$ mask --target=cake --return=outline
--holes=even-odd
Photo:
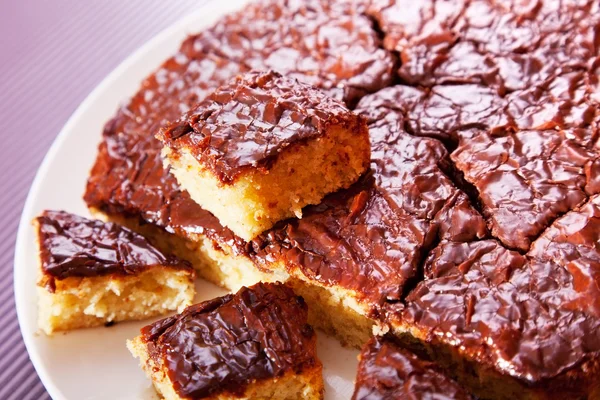
[[[365,121],[347,109],[344,104],[329,97],[313,87],[271,72],[254,72],[242,75],[223,85],[179,119],[166,125],[157,135],[163,144],[163,156],[180,184],[201,207],[216,216],[223,225],[245,240],[250,240],[282,220],[301,215],[303,206],[319,203],[326,194],[348,187],[357,180],[368,167],[370,158],[369,137]]]
[[[142,83],[139,91],[104,127],[103,140],[99,147],[99,155],[92,169],[84,197],[92,213],[100,219],[109,220],[128,227],[149,238],[153,245],[166,252],[172,252],[180,258],[190,261],[200,276],[218,285],[232,290],[261,281],[282,280],[286,276],[278,276],[270,271],[257,270],[248,260],[236,256],[243,241],[221,225],[217,218],[197,205],[186,192],[180,189],[175,177],[164,168],[161,153],[161,144],[154,136],[162,125],[179,117],[181,113],[194,105],[221,84],[246,70],[244,67],[214,55],[197,54],[193,52],[193,36],[183,43],[179,53],[163,63],[159,69]]]
[[[140,320],[183,308],[192,303],[194,295],[194,271],[188,263],[161,252],[140,235],[118,225],[85,218],[62,211],[44,211],[34,222],[39,250],[40,278],[38,283],[39,303],[39,326],[47,334],[60,331],[98,326],[128,320]]]
[[[376,336],[369,340],[362,350],[359,357],[359,363],[352,400],[394,400],[407,399],[424,400],[428,399],[445,400],[468,400],[473,398],[454,381],[443,374],[438,366],[399,346],[392,337],[380,337]]]
[[[248,288],[241,288],[238,292],[190,306],[180,314],[156,322],[141,329],[141,335],[128,342],[128,346],[133,355],[138,358],[160,395],[167,400],[186,399],[323,399],[322,366],[316,355],[316,336],[311,326],[307,324],[307,308],[301,297],[295,295],[291,289],[279,283],[260,283]]]
[[[404,2],[399,0],[298,2],[274,1],[254,3],[184,42],[179,54],[148,79],[156,85],[142,88],[130,105],[108,124],[84,198],[91,208],[113,220],[119,220],[147,234],[157,246],[173,247],[194,262],[201,274],[227,287],[258,279],[285,280],[309,303],[309,322],[337,336],[345,345],[360,346],[371,337],[371,328],[396,335],[404,346],[428,351],[433,361],[481,398],[592,398],[599,397],[595,327],[598,319],[593,306],[599,299],[594,287],[599,234],[592,211],[600,190],[600,119],[598,89],[598,2],[589,1],[523,1],[459,0]],[[221,225],[216,217],[196,205],[161,164],[156,140],[152,138],[162,124],[190,108],[185,77],[191,59],[218,60],[228,67],[205,69],[220,74],[197,80],[216,87],[240,72],[224,77],[226,71],[275,70],[326,91],[368,120],[372,151],[371,171],[349,188],[327,196],[320,204],[304,208],[301,219],[286,220],[248,242]],[[562,320],[555,332],[531,328],[529,314],[477,314],[485,294],[499,292],[508,311],[518,310],[522,304],[535,304],[538,314],[555,313],[541,321],[551,326]],[[393,76],[381,81],[367,72],[390,65]],[[536,253],[551,232],[559,232],[546,248],[552,260]],[[546,272],[559,277],[566,293],[552,292],[557,285]],[[486,321],[506,338],[486,334]],[[574,220],[580,221],[569,230],[559,224]],[[514,285],[517,277],[527,278],[529,285]],[[367,63],[348,62],[356,54]],[[576,350],[566,358],[562,356],[572,344]],[[545,351],[549,342],[557,348],[553,354]],[[569,335],[572,329],[581,333],[576,339]],[[569,340],[554,340],[564,333]],[[174,87],[177,93],[162,96]]]
[[[288,61],[293,53],[297,62],[278,65],[275,69],[306,83],[326,90],[330,96],[355,103],[362,94],[376,91],[391,82],[395,58],[388,52],[380,48],[380,39],[372,27],[372,20],[362,12],[363,4],[351,2],[336,4],[321,0],[292,3],[285,1],[254,3],[221,21],[211,29],[189,37],[182,45],[177,54],[166,61],[143,82],[137,94],[105,125],[98,157],[92,169],[84,197],[91,211],[100,218],[112,220],[142,233],[163,251],[173,251],[176,255],[193,263],[201,277],[232,290],[261,281],[272,281],[286,279],[285,273],[259,269],[244,255],[245,242],[221,225],[213,215],[199,207],[179,186],[175,178],[162,165],[161,144],[154,136],[162,125],[177,118],[219,86],[249,69],[267,69],[275,54],[285,55]],[[264,43],[270,44],[270,48],[253,46],[244,37],[254,37]],[[227,35],[228,49],[214,41],[222,35]],[[325,41],[319,34],[329,31],[329,39]],[[253,60],[251,65],[240,60]],[[238,27],[239,31],[230,31],[231,27]],[[310,43],[321,43],[318,48]]]

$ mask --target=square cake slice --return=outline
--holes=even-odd
[[[355,389],[352,400],[406,399],[467,400],[474,398],[453,380],[443,374],[435,364],[422,359],[412,352],[401,347],[390,337],[376,337],[371,339],[363,348],[359,357],[360,362],[355,383]]]
[[[243,239],[250,240],[283,219],[301,215],[302,208],[311,204],[318,204],[326,194],[348,187],[367,170],[370,160],[370,145],[366,120],[352,112],[341,102],[330,98],[317,89],[274,72],[252,72],[240,76],[219,88],[178,120],[165,126],[156,136],[163,142],[163,156],[180,184],[200,206],[214,214],[226,226]]]
[[[181,314],[161,320],[141,329],[141,335],[128,342],[128,347],[134,356],[140,359],[141,365],[151,379],[159,394],[167,400],[186,399],[323,399],[322,365],[316,355],[316,336],[311,326],[307,324],[307,307],[302,297],[296,296],[292,289],[280,283],[259,283],[250,287],[244,287],[235,294],[231,294],[188,307]]]
[[[39,304],[39,326],[47,334],[60,331],[103,325],[126,320],[137,320],[163,314],[169,311],[182,309],[193,302],[195,272],[187,262],[162,253],[148,242],[144,237],[116,224],[88,219],[62,211],[44,211],[34,222],[39,250],[40,278],[38,282]]]

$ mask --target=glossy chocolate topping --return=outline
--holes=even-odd
[[[274,70],[286,76],[315,86],[325,91],[329,95],[353,106],[361,96],[391,84],[395,60],[391,53],[380,48],[381,42],[370,18],[363,15],[365,1],[293,0],[270,0],[251,3],[241,11],[224,17],[213,28],[197,35],[193,43],[195,50],[218,55],[254,70]]]
[[[574,208],[586,200],[586,188],[594,189],[590,183],[593,178],[585,168],[594,156],[594,152],[570,139],[574,135],[568,130],[563,131],[549,130],[508,132],[493,134],[476,130],[461,132],[459,146],[452,155],[458,169],[463,171],[466,180],[472,183],[477,189],[493,234],[509,247],[527,251],[531,242],[557,217]]]
[[[169,255],[165,255],[155,248],[143,237],[125,228],[112,223],[105,223],[101,221],[88,219],[62,211],[45,211],[35,219],[39,246],[39,253],[45,284],[49,289],[53,291],[55,279],[61,280],[70,277],[88,277],[106,275],[134,275],[148,268],[160,266],[182,269],[192,270],[191,266],[186,262]]]
[[[221,86],[177,121],[169,124],[158,133],[157,138],[176,152],[180,150],[187,150],[203,165],[212,170],[223,183],[230,183],[247,169],[257,169],[266,173],[281,152],[292,151],[293,146],[326,135],[330,126],[340,125],[353,132],[366,135],[366,125],[362,119],[348,110],[344,104],[325,95],[322,91],[292,79],[286,78],[275,72],[249,72]]]
[[[316,356],[316,336],[311,326],[307,324],[307,307],[302,298],[295,295],[291,289],[281,284],[260,283],[249,288],[242,288],[239,292],[188,307],[183,313],[157,322],[142,329],[142,338],[146,342],[151,358],[166,370],[175,390],[180,397],[198,399],[220,394],[242,395],[248,384],[282,376],[287,373],[299,374],[307,369],[319,366],[320,362]]]
[[[409,2],[398,0],[375,0],[369,10],[385,34],[384,44],[389,49],[400,51],[402,64],[398,72],[406,83],[428,86],[444,83],[483,83],[497,88],[502,92],[528,88],[562,71],[590,68],[598,54],[597,30],[600,19],[600,5],[595,1],[571,1],[513,0],[507,1],[485,0],[445,0]]]
[[[459,131],[476,128],[494,133],[502,131],[568,129],[572,139],[585,146],[598,147],[598,127],[597,120],[600,113],[600,106],[594,95],[598,90],[597,81],[588,74],[580,71],[561,75],[539,82],[537,86],[513,92],[503,97],[495,89],[477,84],[449,85],[440,85],[425,89],[401,85],[384,89],[377,93],[370,113],[376,115],[383,113],[386,108],[392,108],[404,114],[409,133],[419,136],[436,137],[445,142],[457,142]],[[375,108],[385,106],[383,110]]]
[[[501,371],[532,383],[557,376],[562,372],[593,359],[600,353],[600,196],[595,196],[583,206],[557,220],[533,245],[528,254],[524,255],[503,248],[498,242],[491,240],[468,243],[456,243],[444,242],[431,253],[425,267],[426,277],[408,297],[403,317],[406,322],[421,330],[428,340],[450,344],[468,357],[493,366]],[[586,392],[584,386],[573,390]]]
[[[404,115],[407,130],[414,135],[436,137],[456,147],[451,156],[454,168],[475,188],[492,234],[509,247],[527,252],[531,243],[554,219],[585,201],[588,195],[598,193],[596,170],[600,148],[595,141],[598,133],[594,120],[598,113],[599,106],[592,98],[592,88],[585,80],[585,74],[579,72],[566,74],[547,81],[535,88],[514,92],[503,98],[494,90],[483,86],[470,84],[436,86],[426,90],[403,86],[390,87],[363,99],[369,105],[367,112],[376,118],[386,113],[386,109],[393,108]]]
[[[363,348],[360,355],[360,361],[355,382],[355,389],[352,400],[397,400],[401,399],[420,400],[464,400],[473,399],[457,383],[440,372],[433,363],[423,360],[413,353],[397,345],[391,338],[373,337]]]

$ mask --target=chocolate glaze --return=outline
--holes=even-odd
[[[529,130],[570,129],[572,138],[582,145],[593,147],[598,137],[598,127],[597,120],[600,113],[598,102],[593,95],[597,91],[596,78],[592,79],[589,74],[579,71],[556,76],[541,82],[536,86],[501,96],[495,89],[485,86],[473,84],[453,85],[440,85],[425,89],[401,85],[384,89],[377,93],[378,105],[398,110],[406,116],[407,128],[411,134],[438,138],[445,142],[457,142],[459,131],[477,128],[493,133],[504,130],[514,131]],[[383,111],[371,110],[375,114]]]
[[[389,400],[400,399],[423,400],[462,400],[473,399],[457,383],[444,375],[435,364],[421,359],[413,353],[400,347],[390,337],[373,337],[363,348],[360,355],[360,361],[355,382],[355,389],[352,400]]]
[[[108,275],[135,275],[149,268],[160,266],[188,270],[193,275],[193,270],[187,262],[162,253],[148,242],[144,237],[116,224],[88,219],[62,211],[45,211],[36,219],[39,253],[43,275],[42,283],[53,292],[55,287],[55,280],[61,280],[71,277],[90,277]]]
[[[343,103],[327,96],[321,91],[293,79],[285,78],[275,71],[246,73],[221,86],[178,120],[165,126],[156,137],[176,152],[183,149],[190,152],[200,163],[213,171],[220,181],[229,184],[247,169],[256,169],[266,173],[281,152],[292,149],[294,145],[325,136],[330,126],[339,125],[355,133],[357,140],[366,140],[367,133],[366,125],[362,119],[348,110]]]
[[[493,234],[509,247],[525,251],[529,249],[530,244],[555,218],[572,209],[586,200],[586,187],[593,190],[591,171],[585,168],[594,154],[591,150],[570,139],[573,135],[570,130],[560,131],[548,130],[508,132],[492,134],[479,130],[461,131],[459,145],[452,157],[458,169],[463,171],[465,178],[477,188]]]
[[[597,30],[600,22],[600,5],[594,1],[544,1],[446,0],[415,2],[378,0],[369,8],[369,13],[374,16],[385,34],[384,43],[386,48],[400,51],[402,64],[398,71],[399,76],[408,83],[429,86],[445,83],[483,83],[497,88],[502,92],[528,88],[552,76],[558,71],[584,70],[590,68],[598,54]]]
[[[380,48],[381,43],[370,19],[363,14],[365,1],[291,0],[270,0],[251,3],[241,11],[224,17],[213,28],[197,35],[193,43],[194,50],[218,55],[256,70],[275,70],[290,78],[294,78],[322,89],[330,96],[343,100],[353,106],[361,96],[391,84],[395,60],[390,53]]]
[[[585,170],[585,174],[588,179],[586,186],[586,192],[589,194],[600,193],[600,156],[594,160],[590,160],[586,163]]]
[[[532,384],[544,385],[544,381],[596,358],[600,352],[600,292],[598,288],[600,265],[600,196],[595,196],[583,206],[559,219],[537,240],[526,255],[505,249],[496,241],[490,240],[468,243],[444,242],[431,253],[425,267],[426,277],[407,298],[407,304],[402,316],[405,322],[415,327],[430,341],[448,344],[470,359],[474,359]],[[581,381],[573,374],[568,383],[574,394],[587,392],[589,383],[595,379],[593,369],[588,368],[587,381]]]
[[[198,399],[226,393],[242,396],[248,384],[282,376],[287,373],[299,374],[306,370],[321,365],[316,356],[316,336],[311,326],[307,324],[307,307],[302,298],[295,295],[291,289],[281,284],[260,283],[248,288],[243,288],[233,295],[228,295],[188,307],[183,313],[154,323],[141,330],[143,341],[147,344],[150,355],[157,365],[166,370],[175,390],[180,397]]]
[[[527,252],[531,242],[557,217],[585,201],[587,196],[598,192],[595,173],[596,162],[600,149],[595,142],[597,130],[594,120],[598,113],[598,105],[591,99],[592,89],[581,72],[573,72],[549,80],[532,89],[517,91],[503,98],[493,89],[473,84],[435,86],[427,90],[404,86],[391,87],[365,98],[363,102],[369,100],[370,112],[375,118],[385,114],[387,108],[394,108],[405,115],[407,130],[415,135],[437,137],[456,148],[451,155],[454,166],[476,190],[492,234],[509,247]]]

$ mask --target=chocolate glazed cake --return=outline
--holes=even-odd
[[[129,320],[138,320],[160,315],[183,308],[192,303],[195,292],[194,288],[195,272],[190,264],[171,255],[162,253],[139,234],[118,225],[89,219],[62,211],[46,210],[33,221],[36,232],[39,268],[38,291],[38,325],[48,336],[55,332],[103,325]]]
[[[90,208],[148,235],[158,246],[169,247],[194,263],[201,275],[230,289],[262,280],[286,280],[309,302],[310,322],[355,347],[367,341],[373,326],[396,334],[405,344],[424,350],[460,382],[482,398],[595,398],[599,397],[598,278],[600,251],[598,196],[600,192],[599,91],[600,4],[596,1],[560,1],[428,0],[318,1],[278,1],[254,3],[185,41],[179,52],[144,81],[139,92],[107,125],[84,197]],[[368,120],[372,155],[370,170],[352,187],[327,196],[321,204],[304,208],[302,218],[282,222],[248,243],[221,226],[216,218],[196,205],[163,166],[155,134],[168,121],[174,120],[225,81],[250,69],[272,69],[314,86],[341,100]]]
[[[289,288],[282,284],[266,284],[260,283],[249,288],[245,287],[238,292],[190,306],[180,314],[155,322],[141,329],[141,335],[128,342],[128,347],[134,356],[140,358],[141,366],[152,379],[161,396],[167,400],[192,399],[272,399],[276,400],[299,399],[315,400],[323,398],[322,365],[316,354],[316,335],[311,326],[307,324],[307,305]]]

